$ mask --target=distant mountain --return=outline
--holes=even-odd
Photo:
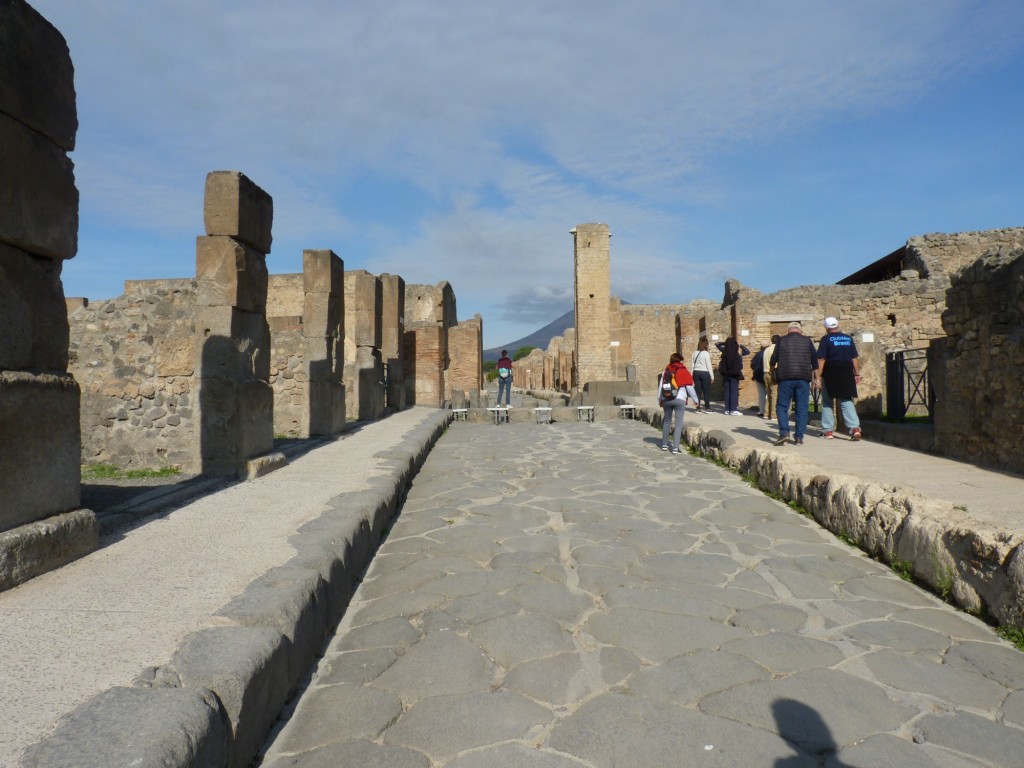
[[[567,329],[574,327],[574,310],[570,310],[547,325],[522,338],[494,348],[483,351],[483,361],[497,361],[503,349],[508,351],[510,355],[514,355],[515,351],[525,346],[535,347],[546,349],[551,339],[564,334]]]

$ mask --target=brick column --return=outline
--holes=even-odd
[[[475,394],[476,398],[483,387],[482,368],[482,317],[478,314],[473,318],[448,329],[448,342],[449,372],[448,385],[453,392],[457,390],[463,392],[465,396],[473,400]]]
[[[199,391],[200,427],[196,436],[196,454],[204,474],[233,475],[242,471],[247,460],[270,452],[273,447],[273,393],[269,383],[270,337],[266,314],[268,276],[265,258],[270,249],[273,206],[271,197],[243,174],[233,171],[217,171],[207,175],[204,206],[205,236],[198,237],[196,247],[197,312],[196,317],[197,347],[195,368]]]
[[[577,379],[581,386],[590,381],[604,381],[613,379],[610,349],[610,231],[606,224],[580,224],[570,232],[574,235],[574,276]]]

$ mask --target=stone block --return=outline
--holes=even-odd
[[[18,0],[0,4],[0,73],[0,110],[45,136],[64,151],[73,151],[78,125],[74,84],[74,69],[66,41],[59,31],[26,2]]]
[[[304,334],[311,337],[343,335],[343,300],[341,296],[324,293],[306,293],[304,302],[303,321],[303,330]]]
[[[345,390],[343,384],[337,381],[319,381],[311,379],[308,384],[308,420],[308,433],[305,437],[320,436],[332,436],[338,434],[344,429],[346,413],[345,400]]]
[[[382,294],[380,281],[377,277],[363,270],[345,272],[345,298],[344,302],[345,334],[356,346],[381,347]]]
[[[244,768],[251,763],[259,747],[287,700],[288,690],[287,642],[281,633],[271,628],[243,627],[214,627],[193,632],[185,638],[171,660],[170,666],[185,688],[213,691],[223,706],[229,722],[232,736],[227,763],[232,768]]]
[[[57,766],[74,766],[78,768],[109,768],[113,766],[132,766],[138,768],[220,768],[226,765],[229,734],[216,699],[209,691],[178,688],[151,689],[116,687],[99,694],[80,706],[60,721],[53,734],[26,750],[21,762],[22,768],[53,768]]]
[[[263,255],[270,252],[272,240],[273,203],[271,196],[239,171],[215,171],[208,174],[205,187],[204,206],[204,222],[206,234],[212,236],[219,235],[232,237],[250,246]]]
[[[312,249],[303,251],[303,274],[304,292],[309,293],[332,293],[342,297],[344,293],[344,264],[342,259],[329,249]]]
[[[269,380],[270,360],[270,331],[265,317],[261,314],[253,313],[227,306],[215,307],[201,307],[197,309],[196,323],[197,341],[195,351],[195,375],[200,379],[224,377],[240,380],[254,379]]]
[[[6,590],[37,576],[73,561],[95,550],[98,545],[99,527],[94,514],[91,510],[77,509],[0,533],[0,591]]]
[[[633,402],[640,396],[639,381],[589,381],[584,384],[583,393],[583,405],[614,405],[617,397],[627,399]]]
[[[0,530],[6,530],[79,507],[80,502],[80,434],[79,419],[80,389],[72,376],[65,374],[35,374],[0,370],[0,434],[3,448],[0,452]]]
[[[271,452],[273,448],[273,391],[268,383],[256,380],[240,381],[223,378],[200,379],[199,394],[201,424],[196,435],[202,471],[209,474],[234,476],[243,471],[245,461]]]
[[[67,314],[60,277],[62,261],[32,256],[19,249],[0,243],[0,340],[0,370],[63,371],[67,369],[69,338]]]
[[[3,170],[3,182],[0,186],[0,241],[19,247],[32,254],[59,259],[71,258],[77,253],[79,195],[74,178],[74,165],[63,150],[40,134],[0,112],[0,166]]]
[[[197,303],[201,306],[231,306],[251,312],[262,313],[266,311],[268,276],[265,256],[242,242],[231,237],[215,236],[199,236],[196,241],[196,259]]]

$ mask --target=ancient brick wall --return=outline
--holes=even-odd
[[[70,153],[74,148],[78,125],[72,63],[64,36],[23,0],[0,2],[0,316],[0,474],[0,532],[78,507],[80,499],[79,387],[67,370],[69,334],[61,274],[64,259],[75,257],[78,248],[78,196]]]
[[[70,314],[69,369],[81,386],[81,460],[85,463],[110,463],[120,467],[157,468],[170,465],[190,470],[197,469],[191,449],[198,419],[193,382],[195,351],[195,280],[177,280],[127,281],[122,297],[84,304]]]
[[[381,352],[382,336],[383,299],[382,283],[378,277],[364,270],[345,271],[344,279],[345,299],[345,361],[344,376],[347,413],[353,418],[363,420],[373,420],[382,417],[385,403],[383,357]]]
[[[308,437],[307,406],[309,394],[307,377],[305,371],[305,349],[301,316],[267,317],[271,335],[270,371],[269,380],[274,395],[273,418],[273,428],[276,436],[296,437]]]
[[[482,318],[478,313],[473,319],[462,321],[456,326],[448,329],[448,343],[449,373],[447,383],[448,389],[446,399],[451,399],[453,390],[459,390],[471,397],[471,393],[478,393],[483,387],[482,362]]]
[[[446,280],[435,285],[415,284],[405,284],[405,324],[408,326],[414,323],[433,322],[441,323],[445,329],[457,325],[457,311],[455,294],[450,284]]]
[[[1024,249],[1004,247],[978,260],[953,277],[942,321],[947,337],[933,341],[929,357],[929,374],[935,393],[935,442],[945,454],[979,463],[1020,472],[1024,471],[1024,451],[1019,437],[1024,431]]]
[[[669,357],[672,353],[678,351],[676,339],[679,311],[679,307],[672,305],[628,305],[622,307],[622,312],[630,318],[631,347],[632,353],[630,361],[636,366],[637,378],[643,390],[652,390],[658,377],[668,363]]]
[[[405,370],[407,385],[407,396],[411,393],[412,399],[409,405],[436,407],[442,407],[444,400],[444,388],[447,353],[447,333],[440,323],[432,322],[407,324],[404,339]]]
[[[577,330],[577,374],[580,382],[610,380],[613,376],[610,351],[610,233],[607,224],[580,224],[572,232],[574,239],[574,294],[575,326]]]

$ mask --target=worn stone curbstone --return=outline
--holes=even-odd
[[[227,716],[231,734],[227,764],[231,768],[244,768],[250,764],[266,734],[287,701],[288,693],[288,641],[275,629],[259,627],[214,627],[195,632],[185,638],[174,655],[169,666],[178,677],[183,687],[190,689],[208,689],[215,693]]]
[[[221,768],[226,764],[229,734],[225,717],[215,696],[209,690],[171,688],[149,689],[117,687],[104,691],[83,704],[61,720],[52,735],[26,749],[20,761],[21,768],[53,768],[57,766],[74,766],[78,768],[109,768],[113,766],[131,766],[135,768]]]
[[[99,528],[95,515],[91,510],[78,509],[28,524],[0,533],[0,591],[6,590],[37,576],[80,558],[98,548]]]
[[[289,645],[287,686],[289,691],[294,689],[322,648],[328,631],[326,586],[319,573],[311,569],[288,566],[281,566],[271,570],[251,583],[242,594],[231,601],[216,614],[230,619],[242,626],[273,628],[287,638]]]

